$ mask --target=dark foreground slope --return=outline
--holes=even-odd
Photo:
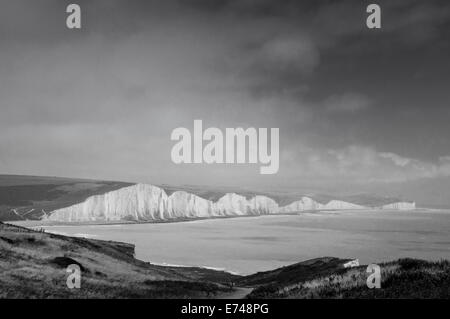
[[[386,298],[390,299],[407,298],[450,298],[450,261],[431,262],[412,259],[403,259],[386,263],[380,263],[381,273],[381,289],[368,289],[367,284],[367,279],[370,274],[366,273],[367,265],[353,268],[344,268],[340,260],[336,258],[326,257],[306,261],[269,272],[259,273],[240,279],[243,284],[255,285],[257,287],[246,297],[251,298],[291,298],[295,299],[314,298],[341,298],[345,299],[356,298]]]
[[[257,287],[262,286],[268,286],[272,285],[277,286],[289,285],[293,282],[300,282],[310,280],[319,277],[336,273],[345,269],[343,265],[350,260],[348,259],[342,259],[331,257],[323,257],[305,261],[268,271],[258,273],[244,277],[239,280],[240,285]]]
[[[157,266],[134,259],[134,246],[128,244],[70,237],[34,231],[24,228],[0,223],[0,298],[182,298],[193,297],[202,298],[211,297],[230,290],[227,286],[228,282],[234,281],[235,277],[229,273],[198,268],[186,268]],[[82,267],[82,278],[81,289],[68,289],[66,283],[67,278],[66,267],[74,262]]]

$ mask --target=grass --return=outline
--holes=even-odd
[[[138,260],[134,258],[134,246],[128,244],[70,237],[34,231],[21,227],[0,223],[0,298],[189,298],[210,298],[220,293],[230,291],[226,283],[233,280],[234,276],[221,271],[206,270],[199,268],[183,268],[158,266]],[[82,272],[81,289],[68,289],[66,283],[67,277],[66,266],[73,263],[81,266]]]
[[[381,289],[369,289],[366,284],[367,277],[366,266],[347,269],[337,269],[335,273],[324,276],[319,276],[310,280],[300,280],[280,285],[270,284],[260,286],[251,293],[247,298],[292,298],[297,299],[320,298],[341,298],[345,299],[360,298],[374,299],[378,298],[389,299],[409,298],[418,299],[436,298],[445,299],[450,298],[450,262],[445,260],[434,262],[412,259],[401,259],[396,261],[379,264],[381,271]]]

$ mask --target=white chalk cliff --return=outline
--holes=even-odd
[[[300,201],[296,201],[286,206],[280,208],[280,212],[283,213],[289,213],[301,211],[319,210],[323,208],[324,205],[319,203],[308,197],[302,197]]]
[[[339,200],[332,200],[329,202],[320,209],[331,210],[346,210],[363,209],[367,208],[367,207],[360,205],[355,204]]]
[[[415,202],[396,202],[398,203],[393,203],[385,205],[382,206],[382,209],[391,210],[411,210],[416,208]]]
[[[100,195],[91,196],[81,203],[71,206],[55,210],[43,219],[52,221],[69,222],[114,221],[130,220],[135,221],[162,221],[192,218],[204,218],[234,216],[252,216],[289,213],[314,210],[338,210],[363,209],[367,207],[334,199],[326,204],[319,203],[308,197],[303,197],[297,201],[281,208],[273,199],[265,196],[257,195],[250,199],[234,193],[229,193],[220,198],[217,203],[184,191],[177,191],[168,196],[163,189],[149,184],[137,184]],[[382,206],[381,209],[415,209],[415,203],[400,202]]]

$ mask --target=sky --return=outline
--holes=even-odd
[[[450,2],[405,0],[389,1],[351,1],[188,0],[138,1],[134,0],[0,1],[0,173],[60,176],[171,184],[218,185],[267,188],[286,188],[327,193],[348,193],[371,192],[398,195],[428,203],[449,205],[450,173],[450,41]],[[171,131],[178,127],[192,128],[194,119],[202,119],[204,127],[233,128],[280,128],[280,168],[276,175],[259,175],[259,164],[186,164],[176,165],[171,160]],[[71,30],[66,27],[66,7],[71,2],[81,6],[82,30]],[[380,4],[382,29],[367,29],[366,24],[366,6],[373,2]]]

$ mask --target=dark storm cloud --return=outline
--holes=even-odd
[[[405,181],[449,175],[448,158],[450,152],[449,99],[450,68],[449,57],[450,2],[446,1],[377,1],[382,9],[382,30],[368,30],[365,25],[367,1],[285,1],[227,0],[127,1],[118,0],[74,1],[82,7],[82,30],[68,30],[65,26],[65,7],[70,1],[3,1],[0,13],[0,133],[0,171],[51,174],[166,182],[205,183],[213,177],[216,183],[271,184],[275,181],[294,184],[303,179],[326,183],[369,181]],[[282,151],[280,175],[265,180],[248,168],[198,167],[189,168],[171,165],[169,133],[177,126],[190,126],[195,118],[203,118],[207,126],[228,127],[246,126],[265,127],[280,127]]]

